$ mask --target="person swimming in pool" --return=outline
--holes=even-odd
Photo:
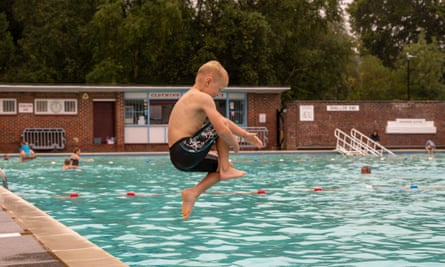
[[[427,152],[428,156],[433,156],[434,152],[436,148],[436,147],[435,143],[431,140],[430,139],[426,141],[425,145],[425,149]]]
[[[234,135],[243,138],[249,143],[260,148],[263,144],[256,134],[248,132],[220,114],[217,110],[213,97],[217,96],[223,88],[227,86],[229,81],[228,73],[218,61],[209,61],[200,67],[195,78],[195,83],[176,103],[171,113],[168,125],[168,143],[171,162],[177,169],[187,172],[207,172],[207,174],[196,186],[182,190],[182,215],[184,220],[188,219],[195,203],[199,196],[209,188],[220,181],[242,177],[247,172],[234,168],[229,159],[229,152],[231,148],[235,153],[239,151],[239,144]],[[216,145],[217,154],[210,151],[213,145]]]
[[[361,174],[371,174],[371,168],[369,166],[365,165],[361,167]]]
[[[20,148],[20,161],[32,160],[33,159],[37,156],[36,155],[33,149],[31,149],[28,143],[29,142],[23,141]]]
[[[71,159],[68,158],[64,160],[64,165],[62,167],[63,170],[73,169],[77,169],[78,167],[78,165],[72,165],[72,163]]]
[[[70,161],[72,166],[79,166],[80,162],[92,162],[95,160],[91,158],[89,159],[84,159],[80,157],[81,149],[79,147],[75,147],[77,148],[74,148],[73,152],[70,157]]]
[[[80,152],[81,152],[80,148],[76,147],[73,151],[73,152],[70,157],[70,165],[73,166],[79,166],[79,163],[81,159],[80,156]]]

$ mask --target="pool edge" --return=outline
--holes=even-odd
[[[28,202],[7,189],[0,187],[0,203],[1,211],[7,214],[16,223],[23,229],[22,235],[32,235],[43,247],[46,250],[63,264],[70,267],[97,266],[118,267],[129,266],[121,261],[79,234]]]

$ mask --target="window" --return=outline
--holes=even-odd
[[[35,114],[46,115],[73,115],[77,114],[77,99],[35,99]]]
[[[177,99],[167,100],[158,100],[138,99],[125,99],[125,124],[128,125],[132,124],[143,125],[164,125],[168,124],[169,117],[175,103],[176,103]]]
[[[16,103],[16,99],[0,99],[0,114],[16,114],[17,112]]]
[[[150,124],[168,124],[169,117],[174,105],[175,104],[177,100],[150,100]]]
[[[244,124],[244,101],[242,100],[231,100],[233,99],[229,100],[229,119],[236,123],[237,124],[241,125]]]
[[[147,100],[143,99],[126,99],[125,102],[125,124],[132,124],[145,125],[149,122],[147,121],[148,115],[148,104]]]
[[[125,115],[125,125],[149,125],[153,126],[162,125],[167,125],[171,113],[175,104],[181,96],[182,92],[175,92],[150,92],[142,94],[126,94],[124,115]],[[245,126],[246,120],[246,93],[225,93],[215,97],[215,102],[217,110],[225,117],[230,119],[238,125]]]
[[[223,93],[215,97],[215,102],[217,110],[225,117],[229,119],[235,123],[241,126],[245,126],[246,120],[245,108],[246,106],[246,93]]]

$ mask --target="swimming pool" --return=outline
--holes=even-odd
[[[33,161],[21,163],[14,159],[0,163],[8,175],[9,189],[131,266],[433,266],[442,266],[445,262],[445,178],[443,172],[445,165],[445,155],[437,153],[434,160],[429,160],[424,153],[400,154],[395,158],[370,158],[348,157],[331,153],[318,154],[245,154],[232,156],[234,166],[249,171],[245,177],[223,182],[212,188],[199,199],[189,220],[184,222],[181,217],[181,189],[192,186],[203,177],[201,173],[186,174],[173,169],[167,156],[94,156],[94,162],[83,163],[81,170],[62,171],[63,157],[40,157]],[[360,175],[360,168],[364,165],[371,165],[371,175]],[[76,198],[59,198],[55,196],[69,196],[73,191],[80,195]],[[264,189],[267,194],[241,194]],[[127,192],[146,195],[141,197],[128,197]]]

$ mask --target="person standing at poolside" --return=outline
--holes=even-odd
[[[372,134],[370,135],[370,139],[377,143],[380,143],[380,137],[377,131],[378,130],[374,130]]]
[[[210,187],[222,180],[226,180],[243,176],[247,172],[236,169],[229,161],[229,154],[230,148],[235,152],[239,151],[239,144],[234,135],[244,138],[249,143],[258,147],[262,147],[262,141],[253,133],[249,133],[231,121],[221,115],[217,110],[213,97],[217,96],[223,88],[228,85],[229,77],[227,72],[218,61],[209,61],[201,66],[197,73],[194,84],[176,103],[171,113],[168,125],[168,143],[171,162],[177,169],[187,172],[207,172],[207,174],[196,186],[182,190],[182,215],[184,220],[188,219],[198,197]],[[216,144],[217,155],[210,152],[212,145]]]

